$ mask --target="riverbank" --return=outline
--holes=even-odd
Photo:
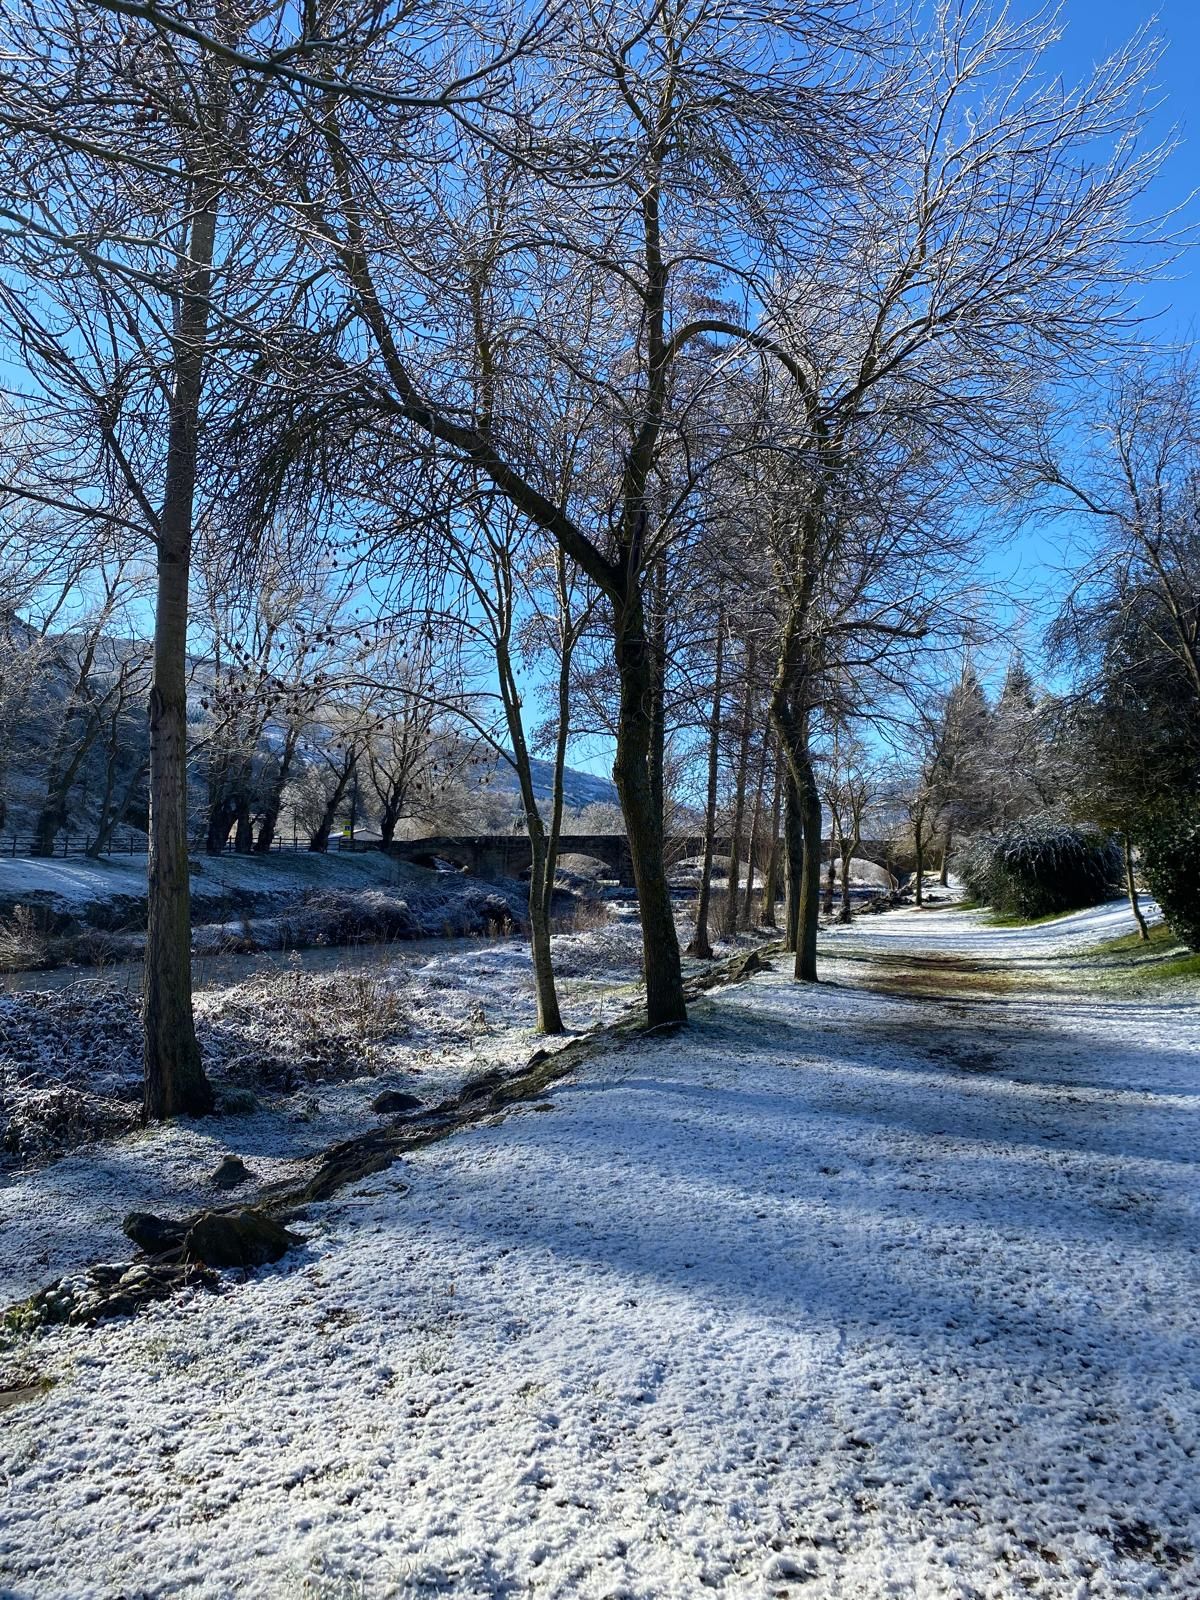
[[[336,853],[201,857],[191,860],[193,950],[198,957],[326,946],[491,935],[519,930],[525,923],[527,890],[520,882],[490,882],[397,861],[378,851]],[[101,969],[140,958],[144,945],[146,894],[144,859],[92,862],[75,857],[67,860],[0,859],[0,987],[4,972],[44,971],[72,966]]]

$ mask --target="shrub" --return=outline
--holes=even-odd
[[[956,870],[972,898],[1005,915],[1033,918],[1079,909],[1102,902],[1121,890],[1122,853],[1112,838],[1096,829],[1042,819],[1029,819],[1009,826],[994,835],[978,837],[956,858]]]
[[[1173,933],[1192,949],[1200,950],[1200,803],[1194,801],[1162,814],[1140,829],[1139,842],[1142,872]]]

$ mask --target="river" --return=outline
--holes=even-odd
[[[196,991],[229,987],[258,974],[285,970],[324,971],[337,968],[360,969],[404,962],[420,957],[524,942],[521,935],[433,937],[382,943],[318,946],[302,950],[268,950],[245,953],[198,954],[193,957],[193,986]],[[81,981],[102,981],[138,993],[142,986],[143,962],[137,959],[90,966],[68,965],[52,969],[0,972],[0,993],[60,989]]]

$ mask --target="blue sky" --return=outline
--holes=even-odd
[[[1173,129],[1182,143],[1167,162],[1145,205],[1148,212],[1157,213],[1183,208],[1175,226],[1200,222],[1200,203],[1188,201],[1192,191],[1200,185],[1200,0],[1164,0],[1156,6],[1145,0],[1063,0],[1060,16],[1066,31],[1052,62],[1067,82],[1077,81],[1130,37],[1140,27],[1148,23],[1165,48],[1157,76],[1160,103],[1148,132],[1151,143],[1169,136]],[[1025,621],[1024,640],[1034,650],[1045,613],[1062,584],[1063,548],[1073,528],[1065,517],[1057,525],[1031,527],[999,541],[986,565],[991,575],[1033,601],[1033,614]],[[1193,249],[1174,264],[1167,276],[1147,281],[1140,295],[1140,309],[1148,319],[1146,336],[1165,343],[1190,341],[1200,323],[1200,263]],[[1017,9],[1031,15],[1040,9],[1032,0],[1017,0]]]

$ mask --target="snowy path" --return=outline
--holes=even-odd
[[[93,1334],[57,1333],[32,1352],[57,1385],[42,1399],[4,1412],[0,1595],[13,1596],[375,1597],[430,1594],[667,1600],[709,1593],[836,1600],[1200,1596],[1200,1297],[1196,1112],[1200,1073],[1200,1011],[1185,1005],[1060,1004],[1056,996],[933,1003],[834,985],[799,989],[775,971],[703,1003],[687,1036],[612,1051],[537,1107],[434,1148],[310,1214],[308,1250],[221,1296],[172,1305]],[[884,917],[831,945],[845,956],[905,944],[1033,962],[1104,938],[1103,916],[1008,934],[954,911]]]

